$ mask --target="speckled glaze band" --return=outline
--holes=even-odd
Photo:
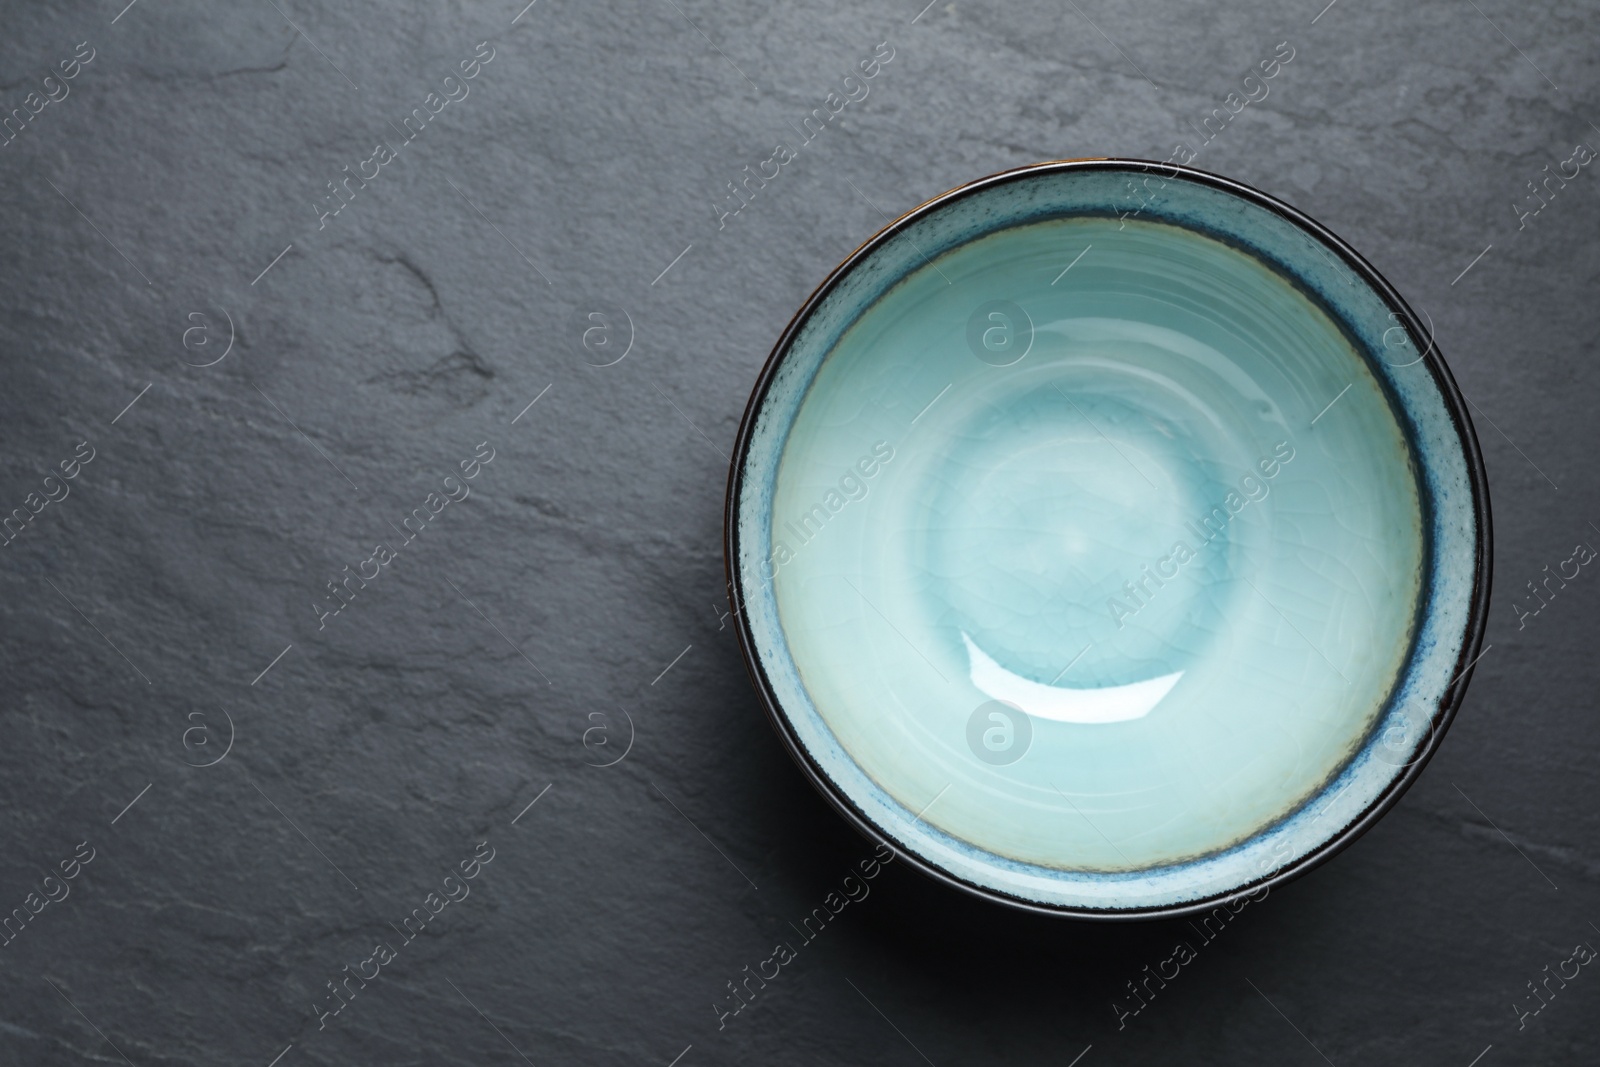
[[[760,374],[740,428],[729,478],[725,535],[727,575],[743,655],[771,721],[798,764],[828,800],[871,838],[888,841],[925,873],[988,899],[1053,914],[1108,919],[1171,917],[1205,910],[1300,875],[1348,844],[1394,804],[1436,749],[1462,699],[1481,643],[1491,584],[1490,504],[1480,453],[1464,403],[1425,326],[1378,272],[1320,224],[1265,194],[1220,177],[1180,166],[1132,160],[1095,159],[1045,163],[997,174],[950,191],[909,212],[868,240],[828,276],[789,323]],[[1311,796],[1243,841],[1177,862],[1119,870],[1081,870],[1011,859],[933,826],[920,809],[938,800],[932,789],[917,803],[893,796],[845,750],[803,684],[782,625],[774,583],[774,495],[791,428],[822,365],[846,331],[902,280],[953,250],[1000,231],[1058,218],[1126,220],[1129,216],[1205,234],[1267,264],[1336,323],[1388,397],[1415,467],[1422,536],[1420,591],[1408,649],[1370,728],[1354,751]],[[1132,181],[1148,192],[1131,202],[1125,191]],[[968,643],[975,671],[983,654]]]

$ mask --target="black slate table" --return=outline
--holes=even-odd
[[[1600,142],[1595,8],[1482,0],[1108,4],[656,0],[461,4],[73,0],[4,10],[0,238],[0,510],[15,515],[0,553],[3,829],[0,1062],[20,1064],[938,1064],[1593,1064],[1600,976],[1568,961],[1579,943],[1600,944],[1600,732],[1596,729],[1600,580],[1587,566],[1546,603],[1527,588],[1599,535],[1594,401],[1600,177],[1573,159]],[[873,850],[815,796],[762,718],[726,616],[720,528],[729,448],[753,379],[782,325],[828,269],[893,215],[969,178],[1041,159],[1093,155],[1165,159],[1182,143],[1195,162],[1293,202],[1356,245],[1429,317],[1473,410],[1491,476],[1497,555],[1487,651],[1444,748],[1398,807],[1349,851],[1217,928],[1056,922],[978,902],[889,863],[764,986],[746,981]],[[1112,1008],[1183,940],[1196,955],[1134,1016]],[[1229,105],[1253,66],[1290,51],[1264,99]]]

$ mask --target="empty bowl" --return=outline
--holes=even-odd
[[[801,767],[840,812],[928,873],[993,900],[1059,914],[1119,918],[1183,914],[1252,895],[1325,859],[1383,814],[1420,770],[1458,706],[1482,637],[1490,561],[1488,496],[1470,419],[1427,329],[1376,271],[1330,232],[1283,203],[1237,183],[1188,168],[1132,160],[1045,163],[981,179],[927,202],[872,237],[821,284],[781,336],[756,385],[737,440],[727,504],[726,561],[744,655],[774,725]]]

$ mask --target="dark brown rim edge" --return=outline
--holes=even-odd
[[[1479,443],[1460,391],[1430,333],[1394,287],[1356,251],[1316,220],[1270,195],[1230,179],[1193,168],[1164,162],[1108,157],[1046,161],[991,174],[943,192],[895,218],[857,247],[824,278],[788,322],[762,367],[741,420],[730,465],[724,512],[724,572],[741,653],[768,719],[790,755],[818,791],[868,841],[886,844],[921,874],[978,898],[1042,915],[1101,921],[1137,921],[1176,918],[1195,914],[1284,885],[1323,864],[1357,840],[1400,800],[1435,754],[1465,697],[1486,628],[1492,578],[1492,531],[1488,482]],[[757,417],[779,366],[802,325],[844,275],[896,233],[943,205],[988,188],[1044,173],[1076,170],[1154,171],[1228,192],[1275,213],[1333,249],[1400,317],[1412,337],[1428,337],[1429,345],[1423,356],[1441,392],[1462,445],[1471,483],[1477,528],[1475,572],[1469,620],[1456,672],[1429,723],[1429,736],[1422,749],[1382,791],[1365,810],[1328,841],[1273,874],[1229,891],[1184,904],[1120,910],[1093,909],[1046,905],[969,883],[932,864],[882,831],[814,764],[788,723],[758,657],[743,609],[743,591],[735,575],[739,541],[736,506],[742,481],[741,470]]]

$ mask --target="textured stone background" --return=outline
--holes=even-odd
[[[418,3],[152,0],[16,4],[0,23],[0,104],[9,113],[82,41],[95,57],[1,154],[0,510],[15,508],[85,439],[96,457],[0,556],[4,720],[0,908],[16,908],[84,840],[95,858],[0,954],[0,1062],[22,1064],[386,1064],[1023,1063],[1096,1063],[1429,1064],[1595,1063],[1600,976],[1587,968],[1519,1032],[1515,1003],[1580,940],[1600,945],[1596,587],[1588,569],[1521,630],[1512,605],[1527,582],[1597,535],[1593,350],[1599,178],[1588,169],[1519,232],[1513,203],[1582,141],[1600,145],[1594,7],[1481,0],[1197,3],[887,2],[672,0]],[[1282,40],[1296,58],[1195,162],[1289,200],[1352,241],[1437,324],[1439,341],[1474,409],[1494,489],[1497,587],[1485,653],[1456,727],[1416,787],[1373,831],[1332,863],[1247,910],[1120,1033],[1110,1002],[1190,932],[1184,923],[1090,926],[1011,913],[892,867],[724,1031],[710,1006],[870,849],[804,783],[762,717],[725,621],[719,527],[728,451],[753,378],[783,323],[831,266],[893,214],[964,180],[1017,164],[1078,154],[1164,158]],[[842,117],[722,230],[713,207],[724,182],[760,160],[882,40],[896,57]],[[313,603],[486,440],[496,457],[368,589],[320,631]],[[495,859],[346,1009],[320,1029],[313,1005],[484,839]],[[485,40],[494,60],[324,229],[313,205]],[[624,310],[635,335],[626,360],[586,366],[577,316],[600,306]]]

